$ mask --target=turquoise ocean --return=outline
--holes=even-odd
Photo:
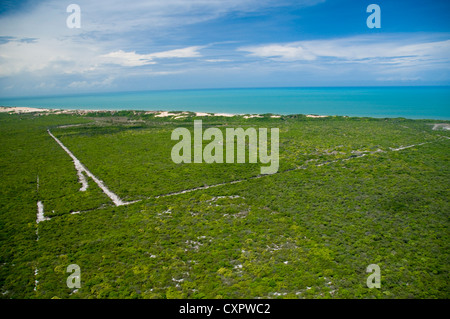
[[[260,114],[269,113],[286,115],[295,114],[339,115],[382,118],[387,117],[401,117],[413,119],[450,119],[450,87],[334,87],[330,88],[251,88],[229,89],[168,90],[160,91],[126,92],[33,97],[19,98],[6,98],[0,97],[0,106],[17,106],[47,108],[70,109],[123,110],[143,110],[186,111],[220,113],[249,114]]]

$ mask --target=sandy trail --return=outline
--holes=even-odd
[[[37,215],[37,219],[36,222],[38,223],[43,221],[50,220],[50,218],[44,216],[44,207],[42,202],[40,201],[38,201],[37,204],[38,211]]]
[[[44,216],[44,207],[42,202],[38,200],[37,205],[37,216],[36,223],[38,224],[43,221],[48,220],[50,220],[50,218]],[[37,279],[38,272],[38,268],[36,267],[35,266],[34,274],[35,278],[34,291],[36,291],[39,283]],[[40,240],[39,239],[38,227],[36,227],[36,241]],[[39,176],[37,176],[37,193],[39,190]]]
[[[408,146],[402,146],[398,148],[390,148],[392,152],[393,151],[398,151],[402,150],[416,146],[425,145],[423,144],[432,143],[430,142],[425,142],[423,143],[410,145]]]
[[[138,201],[126,202],[122,200],[114,193],[107,188],[103,181],[99,179],[86,168],[73,154],[65,145],[48,130],[47,131],[48,133],[63,149],[72,159],[77,170],[79,178],[82,183],[82,189],[87,187],[87,182],[83,174],[84,173],[94,181],[102,190],[113,202],[117,206],[127,205]]]
[[[89,186],[86,178],[83,173],[86,170],[79,160],[55,137],[48,129],[48,132],[52,138],[54,138],[63,149],[72,157],[75,167],[76,168],[79,181],[82,185],[82,186],[79,191],[86,191],[88,187]]]
[[[37,217],[36,221],[37,225],[41,222],[46,221],[51,219],[52,218],[46,217],[45,218],[44,211],[44,206],[42,202],[38,200],[37,205]],[[40,240],[39,239],[39,231],[38,233],[39,228],[37,226],[36,228],[36,241]]]
[[[199,190],[203,190],[211,188],[225,185],[229,185],[260,178],[264,177],[278,174],[301,169],[306,169],[309,167],[306,165],[302,165],[279,172],[273,174],[261,175],[253,176],[248,178],[221,183],[217,184],[198,187],[176,192],[160,195],[154,197],[155,199],[160,198],[178,195]],[[346,161],[366,156],[370,154],[380,153],[386,151],[379,149],[375,151],[355,152],[358,154],[353,154],[349,157],[340,159],[324,161],[324,162],[316,164],[315,166],[318,167],[342,161]],[[432,142],[427,142],[396,148],[390,148],[391,151],[399,151],[413,147],[423,145]],[[151,199],[150,197],[146,199]]]
[[[38,272],[38,268],[35,268],[34,273],[35,278],[34,291],[37,291],[37,287],[39,282],[37,279]]]
[[[71,156],[77,169],[79,175],[84,177],[83,173],[92,178],[103,191],[113,202],[117,206],[126,205],[142,201],[139,200],[128,202],[123,201],[115,194],[108,189],[101,180],[100,180],[88,170],[82,164],[70,151],[66,146],[60,141],[48,130],[49,135]],[[229,185],[260,178],[267,176],[274,175],[275,174],[269,174],[267,175],[258,175],[243,179],[220,183],[218,184],[202,186],[175,192],[168,193],[146,198],[147,199],[156,199],[166,197],[179,195],[199,190],[205,190],[211,188],[227,185]],[[318,167],[342,161],[346,161],[357,158],[363,157],[371,154],[385,151],[379,149],[372,152],[367,151],[363,152],[357,152],[349,157],[345,158],[325,161],[317,164],[314,166]],[[395,148],[389,147],[390,151],[399,151],[413,147],[431,143],[433,143],[431,141]],[[275,173],[278,174],[301,169],[307,169],[308,165],[302,165],[279,172]],[[73,214],[77,214],[81,212],[73,212]]]
[[[199,190],[207,189],[224,185],[227,185],[239,183],[248,180],[246,179],[241,179],[243,180],[238,180],[211,185],[203,186],[185,190],[156,196],[153,198],[158,198],[171,196],[178,195],[194,191]],[[255,177],[252,178],[256,178],[256,175]]]

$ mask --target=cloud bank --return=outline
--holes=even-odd
[[[261,42],[255,42],[256,35],[262,33],[258,28],[241,30],[249,34],[241,41],[228,41],[215,34],[214,29],[219,23],[225,30],[228,24],[237,21],[248,26],[264,26],[271,12],[288,12],[328,4],[321,0],[228,0],[209,0],[121,1],[117,0],[77,1],[81,9],[81,29],[71,29],[66,26],[66,4],[55,0],[25,3],[20,10],[0,12],[0,95],[25,94],[48,94],[56,91],[77,93],[88,90],[106,89],[117,90],[138,89],[185,88],[187,83],[195,87],[307,85],[312,78],[319,84],[328,85],[337,79],[350,81],[359,78],[373,83],[398,81],[402,82],[439,80],[448,83],[450,78],[449,66],[450,38],[449,33],[382,33],[374,34],[329,36],[311,40],[301,40],[301,36],[294,33],[289,36],[300,40],[288,42],[276,41],[277,37]],[[204,28],[192,28],[198,24]],[[285,20],[278,18],[277,23]]]

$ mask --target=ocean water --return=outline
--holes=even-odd
[[[124,110],[144,110],[187,111],[244,114],[266,113],[281,114],[303,114],[381,117],[401,117],[415,119],[450,119],[450,87],[339,87],[335,88],[265,88],[178,90],[134,92],[124,92],[20,98],[0,98],[0,106],[20,106],[46,108],[73,109]]]

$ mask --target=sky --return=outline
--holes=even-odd
[[[60,0],[26,1],[0,0],[0,97],[55,95],[100,92],[180,89],[266,87],[450,85],[450,1],[444,0],[369,0],[158,0],[136,1],[108,0]],[[377,4],[380,9],[380,28],[368,28],[367,19],[374,11],[366,12],[369,4]],[[77,4],[80,9],[80,28],[69,28],[67,21],[74,11],[66,12],[69,4]]]

